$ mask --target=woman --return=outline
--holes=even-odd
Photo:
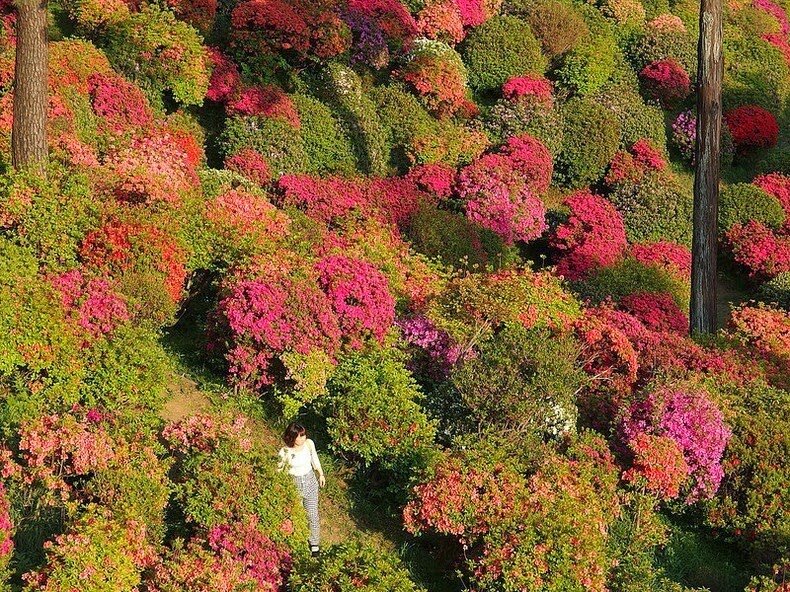
[[[313,441],[307,438],[305,427],[295,422],[287,426],[283,435],[283,440],[286,445],[279,450],[280,461],[277,469],[281,470],[287,466],[301,495],[303,504],[307,512],[310,535],[309,542],[311,552],[314,557],[318,556],[320,545],[320,526],[318,510],[318,488],[325,486],[325,477]],[[315,470],[319,476],[316,481]]]

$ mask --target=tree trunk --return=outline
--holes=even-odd
[[[716,331],[716,299],[718,208],[720,156],[720,136],[722,115],[721,100],[721,91],[723,68],[722,45],[722,11],[721,0],[702,0],[700,10],[700,36],[698,48],[697,122],[696,129],[694,201],[692,256],[692,272],[690,326],[692,333],[711,333]]]
[[[48,100],[47,89],[48,54],[47,41],[47,0],[20,0],[17,4],[17,40],[15,65],[12,136],[12,164],[14,168],[31,170],[46,175],[47,151],[46,125]]]

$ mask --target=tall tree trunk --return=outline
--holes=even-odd
[[[17,169],[28,169],[46,175],[47,151],[46,125],[48,100],[47,89],[48,56],[47,39],[47,0],[18,0],[17,5],[17,40],[15,66],[12,136],[12,166]]]
[[[692,271],[690,328],[693,333],[711,333],[716,331],[716,301],[718,209],[720,158],[720,136],[722,115],[721,100],[721,91],[723,68],[722,43],[722,11],[721,0],[701,0],[700,15],[700,36],[698,50],[697,124],[696,129],[694,201],[692,256]]]

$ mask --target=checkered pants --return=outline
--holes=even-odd
[[[310,535],[308,540],[311,548],[320,546],[320,524],[318,510],[318,495],[319,485],[313,470],[308,473],[303,476],[293,476],[295,484],[301,496],[304,507],[307,512]]]

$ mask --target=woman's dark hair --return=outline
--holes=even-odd
[[[296,438],[306,432],[305,428],[300,424],[295,422],[291,422],[285,429],[283,436],[283,440],[288,447],[293,447],[295,443]]]

